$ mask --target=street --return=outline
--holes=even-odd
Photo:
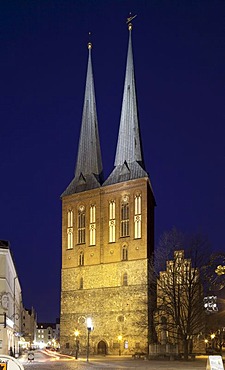
[[[49,370],[53,369],[66,370],[89,370],[93,368],[95,370],[119,370],[121,369],[126,370],[131,369],[136,370],[140,369],[145,370],[172,370],[177,369],[181,370],[200,369],[206,369],[207,357],[205,356],[197,358],[196,360],[187,362],[183,361],[171,361],[139,360],[134,360],[130,357],[111,356],[101,357],[99,356],[91,357],[88,363],[84,357],[77,360],[71,356],[64,356],[56,352],[56,353],[49,351],[34,351],[34,361],[28,363],[28,355],[26,354],[21,357],[19,361],[23,364],[25,370]]]

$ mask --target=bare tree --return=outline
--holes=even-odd
[[[160,239],[159,245],[154,256],[154,261],[150,262],[152,266],[152,276],[154,272],[157,282],[157,306],[155,314],[155,325],[159,341],[166,341],[179,344],[180,352],[184,352],[184,358],[188,360],[188,355],[192,350],[192,345],[195,338],[204,329],[204,307],[203,303],[205,282],[204,273],[204,267],[208,264],[209,246],[207,240],[200,235],[192,235],[189,237],[173,228],[171,231],[164,233]]]

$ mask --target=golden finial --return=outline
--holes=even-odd
[[[135,18],[136,18],[137,15],[132,16],[130,12],[129,16],[130,15],[127,19],[126,23],[128,24],[128,30],[131,31],[132,29],[132,25],[131,21]]]
[[[89,41],[88,44],[88,49],[92,49],[92,43]],[[91,32],[89,32],[89,39],[91,38]]]

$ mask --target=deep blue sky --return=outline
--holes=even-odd
[[[156,243],[161,233],[175,226],[185,232],[200,231],[208,236],[214,250],[225,250],[225,104],[225,0],[131,0],[127,1],[93,0],[23,0],[7,0],[0,3],[0,175],[0,239],[10,240],[22,288],[24,304],[37,310],[39,321],[54,321],[59,313],[61,251],[61,195],[73,177],[81,120],[86,73],[88,32],[92,32],[93,50],[92,54],[100,135],[105,177],[109,174],[113,166],[120,114],[128,39],[128,33],[125,21],[130,12],[138,15],[133,24],[133,47],[140,122],[146,167],[149,173],[156,199]]]

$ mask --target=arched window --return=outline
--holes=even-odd
[[[84,206],[80,206],[78,210],[78,244],[84,244],[85,242],[85,208]]]
[[[128,249],[126,245],[125,244],[122,248],[122,260],[124,261],[128,260]]]
[[[71,227],[73,227],[73,211],[71,208],[69,211],[68,209],[67,216],[67,222],[68,228]]]
[[[71,210],[68,210],[67,215],[67,247],[68,249],[72,249],[73,247],[73,210],[69,209]]]
[[[115,202],[114,200],[109,202],[109,242],[115,242],[115,227],[116,223],[115,216]]]
[[[82,251],[80,251],[79,256],[79,261],[78,262],[79,266],[83,266],[84,264],[84,252]]]
[[[96,244],[96,207],[95,205],[91,205],[90,208],[90,245],[92,246]]]
[[[126,271],[123,275],[122,285],[125,286],[129,285],[128,284],[128,275]]]
[[[123,199],[121,206],[121,237],[124,237],[129,236],[129,199],[126,195]]]
[[[73,230],[72,228],[68,228],[67,231],[67,247],[68,249],[72,249],[73,247]]]
[[[134,238],[136,239],[141,238],[141,203],[141,195],[139,194],[135,196],[134,203]]]

